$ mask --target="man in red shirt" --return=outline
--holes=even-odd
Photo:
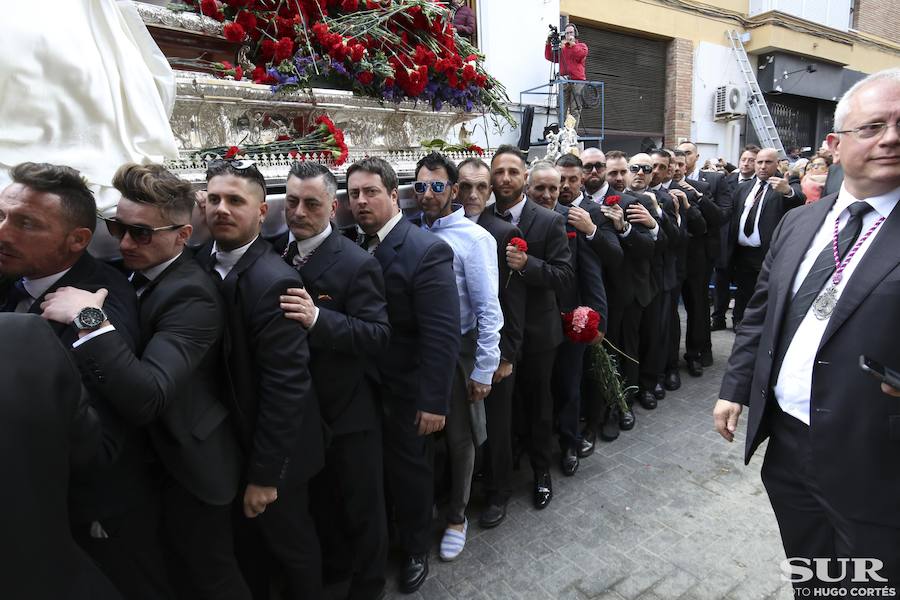
[[[560,63],[559,76],[578,81],[586,81],[585,64],[588,53],[588,46],[577,39],[577,27],[570,22],[565,28],[564,38],[560,46],[558,56],[554,56],[550,38],[548,38],[545,48],[545,59]],[[581,109],[580,96],[579,92],[583,84],[564,84],[564,105],[567,111],[576,118],[576,127],[580,116]]]

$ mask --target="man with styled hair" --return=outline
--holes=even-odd
[[[332,223],[337,203],[337,181],[330,170],[322,164],[303,161],[292,164],[286,184],[285,215],[288,231],[273,241],[274,248],[303,278],[304,287],[287,289],[281,303],[287,317],[296,321],[308,332],[311,376],[322,417],[331,434],[323,471],[310,483],[311,504],[322,546],[325,584],[350,579],[347,599],[362,600],[378,598],[384,588],[388,540],[383,483],[382,440],[374,387],[366,372],[388,345],[390,335],[382,272],[378,261],[343,235]]]
[[[219,292],[184,247],[192,231],[190,220],[195,198],[191,185],[159,165],[126,164],[118,169],[112,184],[122,195],[114,217],[105,221],[110,234],[118,239],[124,267],[131,271],[130,280],[139,299],[140,341],[138,352],[132,351],[121,334],[111,324],[82,339],[74,354],[85,377],[96,381],[105,400],[125,419],[136,427],[146,427],[154,449],[165,470],[157,493],[161,499],[162,531],[171,551],[169,563],[177,593],[210,600],[219,598],[250,599],[234,555],[231,525],[231,503],[237,492],[240,475],[240,452],[222,399],[220,355],[225,311]],[[105,307],[103,295],[70,287],[56,293],[44,306],[45,317],[62,319],[77,306]]]

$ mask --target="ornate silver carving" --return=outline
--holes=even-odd
[[[135,2],[134,5],[145,24],[160,26],[210,35],[222,36],[223,24],[207,16],[191,12],[183,12],[173,11],[163,6],[158,6],[141,2]]]

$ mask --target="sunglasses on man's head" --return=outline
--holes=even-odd
[[[106,224],[108,230],[111,235],[119,240],[123,239],[126,233],[130,236],[135,243],[139,245],[146,245],[152,242],[154,233],[164,231],[173,231],[182,228],[186,224],[177,224],[155,228],[151,228],[139,225],[131,225],[123,223],[113,218],[102,218]]]
[[[210,161],[209,161],[207,166],[212,169],[221,167],[227,165],[238,170],[244,170],[254,166],[257,161],[246,159],[215,159]]]
[[[648,174],[652,172],[653,168],[651,165],[640,165],[634,164],[636,165],[629,165],[629,171],[636,174],[640,171],[643,171],[643,173]]]
[[[446,188],[449,184],[449,182],[439,181],[424,182],[420,181],[415,181],[413,185],[415,192],[419,194],[424,194],[429,186],[433,192],[438,194],[443,193]]]
[[[585,163],[582,168],[585,173],[589,173],[596,169],[598,172],[606,168],[606,162],[595,162],[593,163]]]

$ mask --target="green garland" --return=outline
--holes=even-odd
[[[598,391],[603,399],[606,406],[610,406],[614,402],[619,405],[620,410],[625,411],[629,409],[626,400],[627,394],[637,390],[636,386],[625,387],[623,383],[616,359],[600,344],[588,347],[589,359],[589,366],[587,374],[598,386]]]

